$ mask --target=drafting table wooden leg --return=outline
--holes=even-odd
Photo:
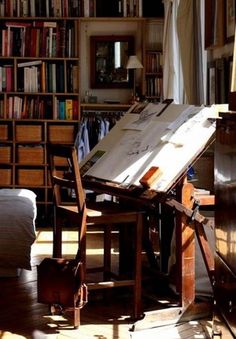
[[[214,261],[215,261],[214,255],[209,245],[205,231],[203,225],[197,222],[195,222],[195,230],[196,234],[199,244],[202,255],[207,271],[207,272],[213,288],[214,281],[215,265]]]
[[[167,201],[168,205],[176,208],[176,286],[179,293],[179,305],[177,306],[145,313],[144,319],[135,323],[134,330],[136,330],[158,326],[163,326],[163,324],[170,324],[197,319],[204,316],[208,316],[212,310],[212,306],[205,302],[197,303],[195,300],[195,225],[197,219],[198,221],[196,231],[199,241],[200,247],[204,248],[203,252],[206,257],[207,263],[209,270],[212,270],[212,256],[210,256],[208,245],[205,240],[204,234],[202,228],[202,222],[206,222],[205,218],[194,212],[193,208],[194,202],[194,195],[193,197],[194,188],[192,184],[184,181],[176,187],[176,200],[172,201]]]
[[[177,210],[176,219],[176,249],[177,271],[176,270],[177,278],[177,289],[180,295],[180,299],[181,307],[186,308],[194,302],[195,296],[195,253],[194,230],[194,223],[191,223],[191,220],[183,213],[179,213]],[[194,188],[192,184],[187,182],[183,182],[183,186],[179,188],[179,200],[184,206],[188,208],[192,208],[194,202],[193,198],[193,192]]]

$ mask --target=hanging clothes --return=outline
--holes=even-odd
[[[87,119],[81,122],[80,125],[78,133],[76,137],[75,144],[76,149],[77,147],[78,157],[79,161],[83,160],[88,153],[90,152],[89,137],[87,125]]]
[[[78,151],[78,157],[79,161],[83,160],[86,156],[96,145],[99,141],[103,139],[124,113],[122,112],[108,112],[90,111],[92,112],[87,111],[82,118],[77,136],[76,135],[75,145]]]

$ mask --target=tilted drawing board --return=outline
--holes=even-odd
[[[188,167],[198,156],[203,150],[215,132],[215,118],[218,117],[218,106],[205,107],[201,106],[169,104],[169,105],[162,103],[156,104],[150,103],[143,106],[133,106],[116,124],[111,130],[92,150],[80,163],[81,175],[89,176],[117,183],[123,186],[135,185],[140,186],[140,180],[151,167],[156,166],[159,170],[159,174],[152,184],[150,188],[158,192],[167,192],[182,174],[187,171]]]

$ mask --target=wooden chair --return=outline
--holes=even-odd
[[[103,268],[96,267],[91,271],[103,271],[103,282],[94,283],[89,283],[86,281],[89,290],[94,289],[128,286],[132,286],[134,303],[133,306],[133,315],[134,319],[140,318],[142,314],[141,305],[141,283],[142,277],[141,273],[142,267],[142,234],[145,212],[137,207],[135,209],[122,206],[115,202],[110,201],[98,202],[86,202],[85,195],[81,180],[77,155],[75,147],[66,145],[53,145],[49,145],[48,149],[51,179],[54,195],[54,219],[53,242],[53,257],[62,257],[62,227],[72,225],[78,227],[80,252],[81,259],[84,264],[86,263],[86,230],[91,224],[102,229],[104,233],[104,245]],[[111,270],[111,238],[113,226],[120,230],[125,230],[128,234],[134,226],[134,237],[125,239],[128,247],[132,238],[133,260],[129,268],[129,272],[133,272],[131,277],[117,277]],[[68,190],[72,194],[73,198],[68,200]]]

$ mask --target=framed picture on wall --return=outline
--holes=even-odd
[[[235,0],[226,0],[226,36],[227,42],[230,42],[234,40],[235,26],[235,18],[236,14],[235,9]]]
[[[208,62],[207,73],[207,101],[208,105],[211,105],[216,103],[216,66],[214,61],[209,63]]]

